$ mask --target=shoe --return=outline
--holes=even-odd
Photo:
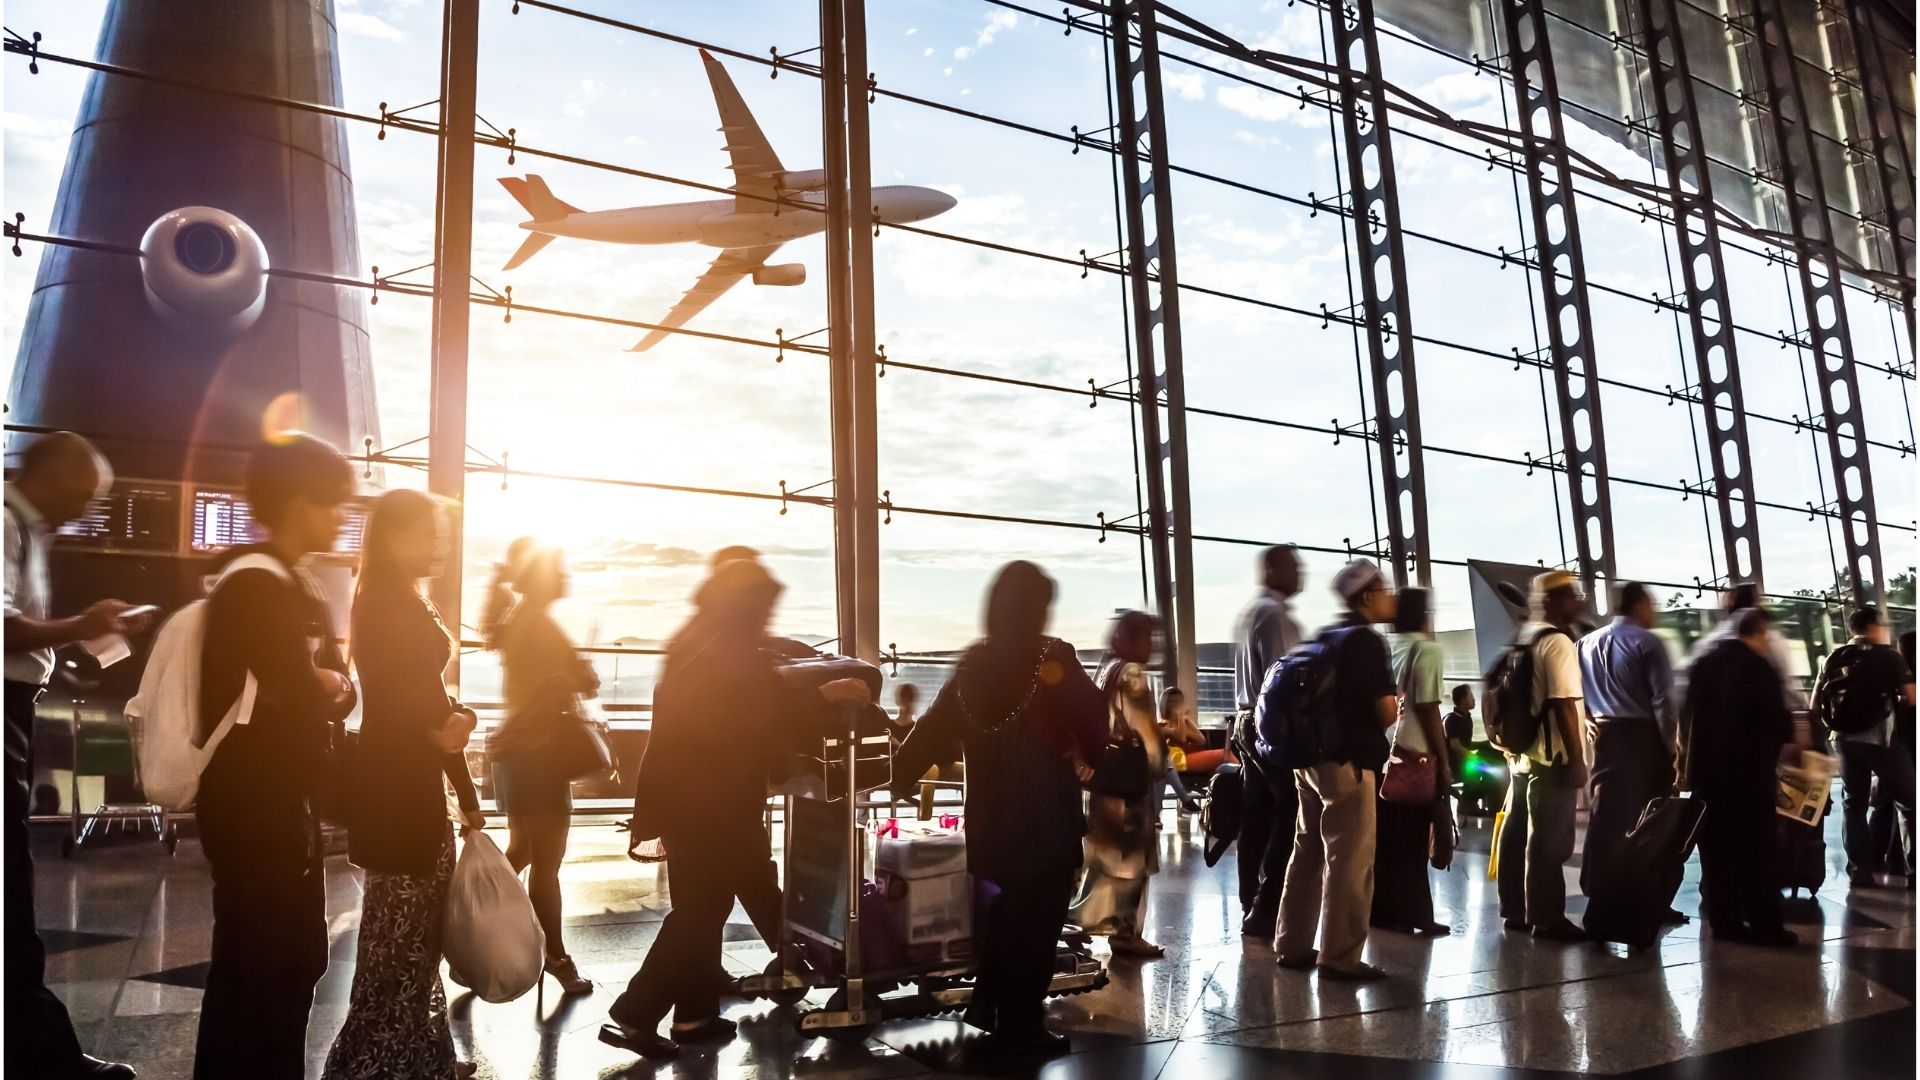
[[[461,1061],[455,1061],[455,1075],[458,1080],[471,1080],[477,1073],[477,1062]]]
[[[1029,1029],[1013,1032],[997,1032],[986,1037],[988,1042],[995,1051],[1010,1054],[1057,1056],[1069,1053],[1072,1047],[1069,1037],[1051,1031],[1042,1026],[1036,1026]]]
[[[78,1060],[68,1067],[68,1070],[59,1074],[60,1080],[134,1080],[136,1073],[133,1067],[126,1064],[105,1061],[83,1054]]]
[[[1752,944],[1765,947],[1786,947],[1798,944],[1799,940],[1797,934],[1782,927],[1756,928],[1750,932],[1749,940]]]
[[[1532,933],[1533,939],[1553,942],[1578,942],[1588,940],[1589,936],[1585,930],[1568,920],[1562,919],[1557,923],[1533,928]]]
[[[1425,936],[1445,936],[1450,935],[1451,929],[1450,925],[1440,923],[1436,921],[1431,921],[1422,926],[1411,928],[1415,932]]]
[[[1388,978],[1388,972],[1363,962],[1352,968],[1338,968],[1320,964],[1318,970],[1322,978],[1346,981],[1368,981]]]
[[[560,983],[564,994],[570,996],[590,994],[594,991],[594,984],[580,974],[571,956],[548,957],[543,968],[547,974],[551,975]]]
[[[1303,953],[1294,955],[1281,954],[1277,960],[1277,965],[1282,968],[1293,970],[1311,969],[1317,965],[1319,954],[1317,950],[1309,950]]]
[[[1855,870],[1848,872],[1849,883],[1851,887],[1870,888],[1879,886],[1875,872],[1868,870]]]
[[[724,1042],[733,1039],[737,1032],[737,1024],[733,1021],[716,1016],[696,1024],[684,1027],[676,1022],[670,1029],[672,1041],[679,1044],[702,1042]]]
[[[601,1042],[650,1059],[670,1060],[679,1057],[680,1050],[676,1043],[660,1036],[655,1032],[629,1028],[617,1022],[609,1022],[599,1027],[598,1038]]]
[[[1676,909],[1670,907],[1662,917],[1662,925],[1687,925],[1690,921],[1690,917]]]
[[[1532,925],[1523,919],[1513,918],[1508,918],[1504,920],[1503,924],[1505,931],[1520,932],[1525,932],[1532,930]]]
[[[1709,923],[1708,928],[1710,935],[1714,940],[1724,942],[1750,942],[1753,938],[1753,932],[1745,924],[1735,924],[1723,927]]]
[[[1277,931],[1277,919],[1273,917],[1262,917],[1249,915],[1243,918],[1240,929],[1240,934],[1245,937],[1255,938],[1268,942],[1272,941]]]
[[[1110,946],[1114,954],[1128,957],[1144,959],[1159,959],[1165,956],[1164,949],[1135,935],[1121,936],[1116,935],[1110,939]]]
[[[963,1015],[963,1022],[980,1031],[991,1034],[995,1029],[997,1024],[993,1009],[981,1004],[972,1004]]]

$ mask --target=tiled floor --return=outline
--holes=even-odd
[[[884,1024],[862,1048],[799,1037],[793,1011],[755,1002],[731,1006],[741,1038],[657,1069],[595,1041],[609,1001],[638,964],[664,913],[660,869],[627,861],[621,834],[605,823],[577,825],[564,875],[569,915],[568,947],[601,991],[570,1003],[553,994],[494,1006],[459,993],[453,1004],[456,1043],[486,1078],[595,1078],[660,1076],[887,1077],[922,1075],[1177,1077],[1509,1078],[1561,1074],[1621,1074],[1650,1077],[1909,1077],[1914,1075],[1914,906],[1912,894],[1893,888],[1850,891],[1839,874],[1837,832],[1830,837],[1830,881],[1817,897],[1790,904],[1790,920],[1808,944],[1780,952],[1702,940],[1697,925],[1676,927],[1649,954],[1537,943],[1501,931],[1485,870],[1486,824],[1468,823],[1468,852],[1451,873],[1434,875],[1437,906],[1456,933],[1437,942],[1377,932],[1369,958],[1395,974],[1389,981],[1355,986],[1276,969],[1269,948],[1238,937],[1232,855],[1210,871],[1201,862],[1195,823],[1167,817],[1162,872],[1153,884],[1150,937],[1168,947],[1168,958],[1154,963],[1113,962],[1109,988],[1053,1003],[1054,1019],[1074,1040],[1075,1054],[1043,1066],[985,1060],[971,1035],[954,1019]],[[39,916],[50,949],[49,981],[69,1004],[87,1046],[159,1080],[188,1076],[209,932],[209,882],[197,844],[184,840],[174,860],[150,843],[102,847],[63,862],[49,837],[39,865]],[[319,989],[309,1032],[312,1076],[343,1019],[354,963],[359,874],[337,856],[328,862],[333,964]],[[738,911],[727,948],[729,965],[743,972],[760,969],[768,957]],[[1697,907],[1697,865],[1679,903]]]

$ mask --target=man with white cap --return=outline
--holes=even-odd
[[[1531,930],[1535,938],[1556,941],[1585,940],[1585,932],[1566,917],[1564,866],[1574,851],[1576,798],[1588,780],[1583,726],[1580,718],[1583,690],[1578,651],[1570,630],[1585,604],[1578,582],[1569,572],[1556,570],[1534,576],[1530,592],[1531,620],[1520,629],[1519,640],[1532,651],[1531,708],[1540,719],[1540,732],[1531,747],[1514,759],[1514,771],[1525,780],[1516,784],[1501,839],[1500,890],[1507,930]],[[1516,805],[1524,790],[1524,812]]]
[[[1286,871],[1275,944],[1279,965],[1289,968],[1316,967],[1328,978],[1373,979],[1386,974],[1362,960],[1372,905],[1377,780],[1390,751],[1385,732],[1397,719],[1395,688],[1386,641],[1371,627],[1395,616],[1395,596],[1375,563],[1356,559],[1336,574],[1331,585],[1348,609],[1341,622],[1319,635],[1332,651],[1334,707],[1343,736],[1318,765],[1294,770],[1299,806],[1294,849]],[[1321,949],[1313,950],[1316,933],[1321,936]]]

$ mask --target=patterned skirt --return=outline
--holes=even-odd
[[[327,1057],[324,1080],[384,1080],[402,1077],[426,1080],[453,1080],[455,1061],[446,998],[440,975],[442,922],[454,863],[453,835],[448,827],[432,876],[367,872],[357,956],[348,1016]]]

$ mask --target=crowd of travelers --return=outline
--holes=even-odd
[[[1856,887],[1913,872],[1913,635],[1896,652],[1878,610],[1860,607],[1803,701],[1773,616],[1750,585],[1728,591],[1721,620],[1676,675],[1651,591],[1626,583],[1596,629],[1578,579],[1557,570],[1534,576],[1515,640],[1481,688],[1448,685],[1427,589],[1397,590],[1372,561],[1349,561],[1331,579],[1341,618],[1309,637],[1291,615],[1305,576],[1296,550],[1279,545],[1259,556],[1259,592],[1237,625],[1233,673],[1236,715],[1213,748],[1176,686],[1154,693],[1158,622],[1140,611],[1115,619],[1105,658],[1090,677],[1073,645],[1047,634],[1056,587],[1032,562],[1007,563],[988,587],[982,633],[925,709],[903,683],[893,724],[892,795],[912,800],[926,783],[964,774],[966,868],[998,893],[978,922],[974,993],[964,1018],[1005,1053],[1059,1053],[1068,1040],[1047,1028],[1043,1007],[1064,925],[1108,937],[1114,957],[1150,961],[1165,953],[1144,935],[1166,788],[1184,809],[1199,805],[1180,777],[1216,771],[1235,785],[1241,930],[1284,968],[1345,981],[1389,976],[1365,959],[1370,931],[1440,936],[1428,870],[1447,867],[1457,838],[1452,794],[1474,740],[1476,704],[1512,775],[1494,842],[1503,928],[1547,942],[1614,940],[1637,913],[1616,883],[1633,875],[1657,808],[1683,790],[1697,807],[1704,921],[1713,939],[1792,946],[1780,909],[1779,774],[1814,750],[1838,754],[1847,873]],[[466,1077],[476,1066],[456,1059],[439,967],[456,838],[486,828],[465,756],[477,719],[441,678],[459,641],[422,591],[448,550],[449,515],[432,496],[393,490],[375,501],[364,535],[346,656],[301,563],[333,548],[355,480],[347,460],[319,439],[287,435],[253,452],[245,492],[261,540],[220,556],[206,613],[198,735],[220,739],[201,776],[195,816],[213,882],[212,946],[195,1055],[195,1077],[299,1078],[305,1071],[308,1015],[329,955],[321,815],[343,824],[365,881],[349,1011],[326,1059],[325,1077]],[[737,900],[769,945],[783,936],[779,875],[762,818],[783,723],[873,701],[873,687],[857,677],[806,685],[781,678],[788,655],[769,631],[783,587],[752,548],[718,551],[662,663],[630,832],[665,853],[672,909],[600,1033],[601,1040],[656,1060],[733,1036],[721,950],[726,920]],[[110,599],[55,618],[46,566],[51,533],[108,489],[108,465],[84,439],[61,432],[31,443],[6,491],[6,982],[9,1074],[130,1079],[133,1069],[84,1055],[64,1006],[45,986],[45,954],[35,929],[26,818],[33,714],[61,645],[146,629],[147,613]],[[567,995],[594,990],[566,951],[559,871],[567,851],[574,751],[558,729],[599,682],[549,610],[569,588],[562,553],[527,539],[514,542],[489,593],[481,631],[502,659],[507,718],[485,741],[493,789],[545,943],[544,969]],[[1589,899],[1583,926],[1568,918],[1566,873],[1582,799],[1589,813],[1578,882]],[[345,768],[330,768],[337,726],[359,704],[362,726]]]

